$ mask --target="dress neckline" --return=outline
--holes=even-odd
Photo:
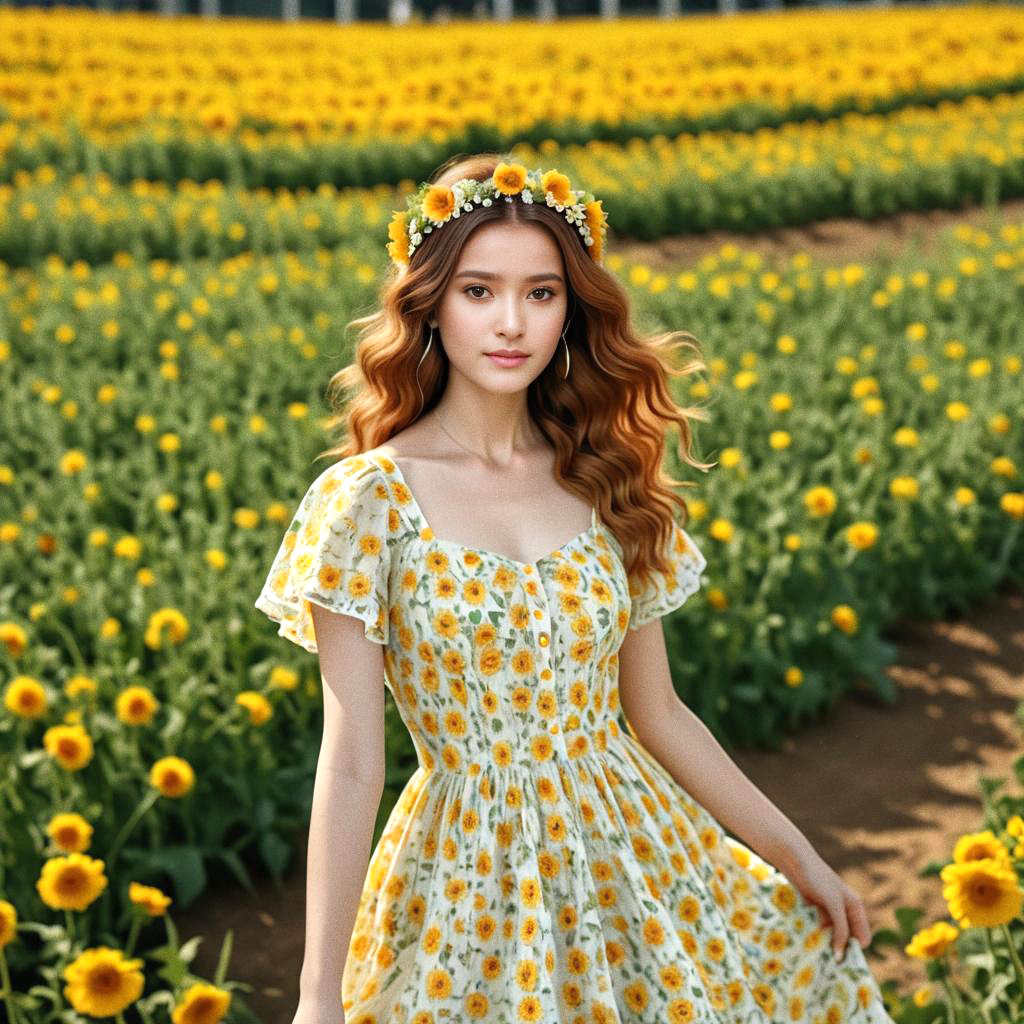
[[[385,458],[393,469],[393,476],[404,488],[409,499],[409,503],[421,523],[431,534],[431,542],[440,546],[488,557],[520,568],[535,567],[549,560],[559,558],[569,549],[584,539],[597,532],[600,524],[596,506],[591,506],[591,523],[588,528],[578,533],[548,554],[532,562],[525,562],[488,549],[468,545],[441,537],[435,531],[422,510],[397,461],[393,456],[378,453],[379,458]],[[379,459],[374,459],[375,465],[387,475],[389,470],[380,463]]]

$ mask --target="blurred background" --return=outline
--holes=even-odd
[[[411,190],[454,154],[506,149],[527,167],[557,168],[602,200],[609,227],[607,266],[627,288],[640,329],[692,331],[708,369],[672,386],[710,415],[694,427],[697,457],[717,464],[697,479],[666,449],[666,470],[689,480],[690,531],[709,560],[702,589],[664,624],[676,689],[743,767],[866,901],[875,935],[868,954],[898,1024],[1017,1024],[1024,1019],[1022,944],[1024,613],[1024,11],[1019,5],[809,5],[416,3],[211,0],[204,4],[0,6],[0,868],[0,997],[15,1024],[202,1020],[291,1024],[303,951],[306,830],[322,722],[317,658],[285,642],[253,604],[299,499],[324,463],[327,380],[353,358],[348,320],[371,311],[387,265],[387,222]],[[380,839],[417,760],[407,732],[388,700],[388,782],[373,839]]]

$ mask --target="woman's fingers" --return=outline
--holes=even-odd
[[[851,891],[848,903],[850,910],[849,919],[851,923],[853,932],[856,936],[862,947],[869,946],[871,939],[871,930],[866,910],[860,898]]]
[[[841,961],[844,955],[845,947],[849,937],[849,924],[847,920],[847,910],[846,903],[841,894],[835,903],[830,905],[830,915],[832,919],[833,933],[833,946],[836,959]]]

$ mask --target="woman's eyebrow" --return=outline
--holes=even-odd
[[[472,270],[464,270],[455,275],[457,277],[466,277],[466,276],[490,279],[499,278],[501,275],[492,272]],[[530,282],[545,280],[555,280],[562,284],[562,278],[558,273],[549,272],[529,276],[523,279]]]

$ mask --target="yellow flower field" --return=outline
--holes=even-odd
[[[826,122],[807,121],[749,133],[711,132],[618,145],[594,140],[584,145],[515,146],[511,151],[524,164],[556,167],[606,198],[610,233],[646,240],[721,227],[749,231],[839,216],[872,217],[901,210],[957,207],[967,202],[1024,194],[1024,93],[902,109],[883,115],[848,114]],[[331,183],[330,156],[310,145],[302,156],[313,185],[289,189],[230,185],[219,180],[170,182],[136,179],[121,185],[108,174],[60,176],[52,164],[15,173],[12,185],[0,185],[0,258],[12,265],[30,264],[48,254],[103,262],[121,251],[146,252],[175,258],[244,256],[247,252],[340,245],[383,247],[392,209],[400,208],[415,182],[343,189]],[[161,145],[155,136],[149,146],[157,154]]]
[[[514,139],[539,126],[554,137],[578,131],[601,138],[601,127],[675,131],[708,126],[740,109],[735,128],[755,109],[786,116],[845,109],[886,109],[910,99],[940,98],[1024,86],[1024,12],[1017,5],[750,14],[731,17],[728,33],[713,15],[662,21],[642,18],[573,20],[551,24],[528,22],[405,26],[232,20],[214,23],[198,18],[163,19],[120,12],[112,16],[81,10],[0,9],[0,106],[10,120],[0,148],[11,143],[12,122],[34,131],[55,128],[69,116],[101,142],[116,140],[151,118],[183,121],[211,132],[280,129],[308,138],[341,137],[351,140],[442,140],[459,136],[472,126],[490,127]]]

